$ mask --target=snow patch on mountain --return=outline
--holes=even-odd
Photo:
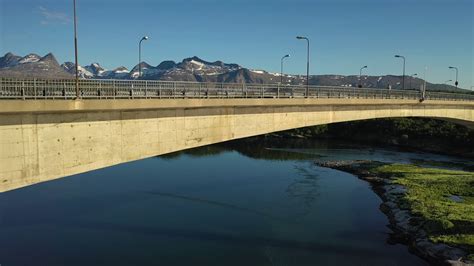
[[[30,54],[24,57],[20,60],[19,59],[18,64],[32,63],[40,61],[41,57],[35,54]]]

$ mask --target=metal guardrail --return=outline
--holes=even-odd
[[[171,81],[121,80],[104,80],[84,79],[79,81],[80,98],[85,99],[134,99],[169,98],[299,98],[306,97],[306,86],[271,84],[247,84],[225,83],[211,83]],[[19,99],[30,100],[51,99],[64,100],[76,98],[75,80],[21,79],[0,78],[0,99]],[[319,86],[310,86],[308,98],[351,98],[374,99],[421,99],[421,92],[413,90],[392,90],[367,88]],[[431,92],[427,92],[424,99],[434,100],[474,101],[474,95],[466,94]]]

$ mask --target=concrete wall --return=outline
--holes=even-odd
[[[315,125],[346,121],[390,117],[433,117],[461,122],[470,126],[474,124],[474,103],[466,102],[445,102],[429,101],[422,103],[410,100],[309,99],[189,99],[171,100],[98,100],[76,101],[1,101],[0,106],[0,192],[121,163],[199,146],[278,131]]]

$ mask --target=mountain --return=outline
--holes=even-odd
[[[85,66],[79,66],[79,77],[86,79],[140,79],[149,80],[184,81],[239,83],[275,84],[280,82],[281,77],[279,73],[271,73],[266,71],[249,69],[236,64],[228,64],[221,61],[209,62],[194,56],[177,63],[173,61],[163,61],[157,67],[145,62],[140,63],[142,73],[139,78],[139,65],[135,65],[130,71],[123,66],[110,70],[103,69],[98,62]],[[0,60],[0,77],[72,78],[75,74],[75,63],[67,62],[60,66],[52,54],[41,57],[35,54],[30,54],[24,57],[18,56],[7,52]],[[338,86],[352,88],[357,88],[360,78],[356,75],[311,75],[309,81],[310,85],[331,86]],[[402,89],[402,76],[386,75],[384,76],[363,76],[360,82],[364,88],[383,88]],[[283,85],[306,85],[306,75],[283,75]],[[446,91],[469,92],[450,85],[427,83],[427,90],[434,91]],[[418,89],[424,84],[424,80],[417,78],[405,76],[405,89]]]
[[[98,63],[93,63],[90,65],[85,67],[86,70],[91,73],[95,76],[101,76],[105,71],[105,69],[101,67]]]
[[[95,75],[85,67],[79,66],[78,69],[78,73],[80,78],[87,78],[85,79],[94,78],[95,76]],[[71,62],[66,62],[60,66],[66,71],[72,75],[75,75],[75,64]]]
[[[103,68],[97,63],[91,63],[93,64],[83,67],[79,65],[78,69],[79,77],[82,78],[88,79],[95,78],[100,78],[104,77],[111,78],[117,78],[113,75],[112,71],[107,71]],[[75,64],[71,62],[66,62],[60,66],[69,73],[74,76],[75,76]],[[128,74],[128,69],[127,72]]]
[[[236,64],[226,64],[221,61],[209,62],[196,57],[185,58],[180,64],[173,61],[165,61],[154,67],[145,62],[140,63],[142,73],[140,79],[174,80],[189,81],[211,81],[216,78],[207,76],[216,76],[228,73],[242,68]],[[139,65],[136,65],[130,72],[130,78],[138,78],[139,74]]]
[[[129,78],[130,74],[130,72],[126,67],[122,66],[110,71],[105,71],[101,72],[101,74],[97,76],[98,78],[113,79],[125,79]]]
[[[2,57],[0,57],[0,68],[11,67],[17,64],[23,58],[19,56],[17,56],[11,53],[7,53]]]
[[[0,77],[25,78],[61,78],[68,79],[73,76],[63,69],[58,63],[54,55],[50,53],[43,57],[33,54],[31,54],[21,58],[10,53],[5,54],[7,55],[0,57]]]
[[[135,79],[139,77],[139,68],[141,65],[141,78],[147,77],[154,76],[161,72],[157,67],[154,67],[149,64],[145,62],[141,62],[141,63],[136,65],[130,72],[129,76],[127,77],[130,78]],[[155,79],[157,78],[153,78],[151,79]]]

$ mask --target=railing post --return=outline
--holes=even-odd
[[[173,98],[176,98],[176,82],[173,82]]]
[[[279,82],[277,89],[277,98],[280,98],[280,84]]]
[[[99,81],[98,92],[99,99],[101,99],[102,94],[101,93],[101,84]]]
[[[63,82],[62,85],[63,85],[62,92],[63,96],[65,100],[67,99],[66,92],[66,82]]]
[[[36,101],[37,97],[37,89],[36,78],[33,80],[34,84],[33,82],[34,90],[34,98]]]
[[[113,98],[116,99],[117,94],[115,81],[114,79],[112,84],[113,86]]]
[[[25,101],[25,93],[24,86],[24,82],[22,82],[21,93],[23,101],[24,99]]]
[[[145,99],[147,99],[147,95],[148,85],[148,81],[145,81]]]

